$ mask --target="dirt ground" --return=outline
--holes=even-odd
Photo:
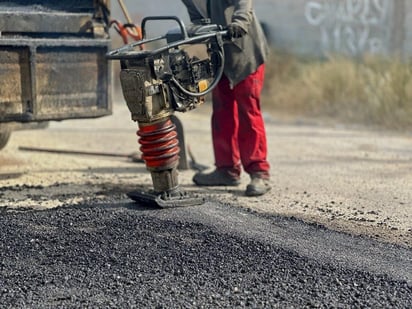
[[[230,204],[255,210],[299,219],[336,230],[358,234],[412,247],[412,133],[399,134],[362,128],[350,128],[343,126],[322,125],[295,120],[284,121],[272,113],[265,112],[269,149],[269,158],[272,168],[272,190],[265,196],[254,198],[244,196],[244,190],[249,180],[247,175],[243,175],[241,187],[233,188],[199,188],[194,186],[191,180],[195,170],[182,170],[179,174],[180,185],[185,190],[198,192]],[[127,155],[138,151],[136,124],[132,122],[125,104],[119,102],[114,105],[112,116],[96,119],[51,122],[47,129],[13,132],[10,142],[0,153],[0,206],[11,208],[47,208],[86,202],[93,197],[105,198],[113,192],[125,192],[139,186],[151,188],[151,178],[144,165],[127,159]],[[184,125],[186,141],[198,162],[213,168],[213,156],[210,132],[210,106],[204,105],[196,110],[183,114],[176,114]],[[18,149],[23,146],[59,149],[97,151],[124,154],[125,157],[86,156],[25,151]]]

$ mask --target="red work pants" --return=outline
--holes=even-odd
[[[222,76],[221,80],[212,92],[213,109],[212,120],[212,135],[216,168],[225,170],[234,176],[240,176],[242,166],[248,174],[258,173],[265,178],[269,178],[269,172],[270,166],[267,160],[267,145],[266,134],[260,104],[260,96],[263,85],[264,77],[264,63],[257,70],[237,85],[232,89],[226,76]]]

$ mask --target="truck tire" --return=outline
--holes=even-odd
[[[9,126],[4,124],[0,124],[0,150],[4,148],[8,142],[11,134],[11,130]]]

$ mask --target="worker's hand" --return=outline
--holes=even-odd
[[[227,30],[228,28],[228,34],[230,38],[240,38],[246,34],[246,32],[242,27],[235,23],[231,23],[230,25],[229,23]]]

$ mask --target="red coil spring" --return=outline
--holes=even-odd
[[[147,167],[152,168],[164,168],[166,169],[177,165],[179,160],[179,154],[180,150],[179,146],[179,142],[177,138],[176,126],[169,118],[167,120],[153,124],[145,125],[139,124],[139,130],[136,134],[140,137],[138,141],[141,145],[140,149],[142,153],[142,158],[145,162]]]

